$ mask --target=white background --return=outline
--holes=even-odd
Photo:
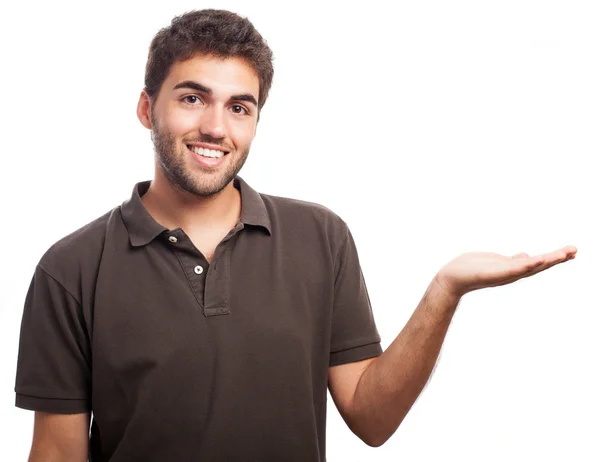
[[[576,260],[512,285],[468,294],[462,301],[429,384],[395,435],[381,449],[368,448],[348,430],[332,404],[328,412],[328,461],[599,461],[600,402],[597,263],[599,248],[597,158],[600,151],[600,5],[593,1],[489,1],[349,2],[320,2],[173,1],[94,3],[36,2],[0,7],[2,154],[0,191],[2,229],[0,278],[0,435],[3,460],[26,461],[32,434],[32,413],[14,407],[14,378],[23,301],[36,263],[50,244],[129,198],[134,182],[153,178],[153,155],[149,134],[135,118],[136,101],[142,87],[147,48],[154,34],[177,14],[204,7],[227,8],[250,18],[275,52],[275,79],[243,177],[260,192],[311,200],[327,206],[347,220],[356,240],[384,348],[391,343],[410,315],[435,272],[450,259],[464,251],[483,250],[506,254],[546,252],[570,243],[580,249]]]

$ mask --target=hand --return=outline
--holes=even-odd
[[[448,263],[439,271],[434,280],[444,291],[453,296],[460,297],[468,292],[483,288],[504,285],[538,273],[558,264],[575,258],[577,250],[573,245],[549,253],[533,256],[523,253],[510,257],[488,252],[473,252],[463,254]]]

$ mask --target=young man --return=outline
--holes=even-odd
[[[137,184],[129,200],[50,247],[38,265],[25,302],[15,391],[17,406],[37,411],[30,461],[84,461],[88,457],[95,462],[174,461],[325,461],[326,388],[349,427],[370,446],[382,445],[397,428],[423,388],[433,368],[449,324],[460,298],[469,291],[516,281],[574,257],[576,249],[570,246],[545,255],[505,257],[490,253],[463,254],[437,272],[410,320],[389,348],[382,353],[353,239],[345,223],[330,211],[314,204],[259,194],[237,176],[246,159],[273,76],[271,51],[249,21],[227,11],[203,10],[175,18],[170,27],[160,31],[151,43],[145,81],[136,112],[143,126],[151,130],[156,156],[155,179]]]

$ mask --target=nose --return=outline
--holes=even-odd
[[[200,124],[200,131],[204,134],[219,139],[225,138],[226,132],[224,116],[222,108],[221,108],[216,105],[212,105],[203,112]]]

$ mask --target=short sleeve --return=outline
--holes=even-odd
[[[58,413],[78,413],[90,411],[91,367],[91,350],[87,331],[80,304],[63,286],[38,265],[26,296],[21,326],[15,390],[17,407],[38,411]]]
[[[360,264],[355,243],[350,232],[346,226],[344,238],[336,259],[336,271],[331,339],[330,361],[328,365],[333,366],[378,356],[382,353],[380,336],[376,327],[368,294]]]

